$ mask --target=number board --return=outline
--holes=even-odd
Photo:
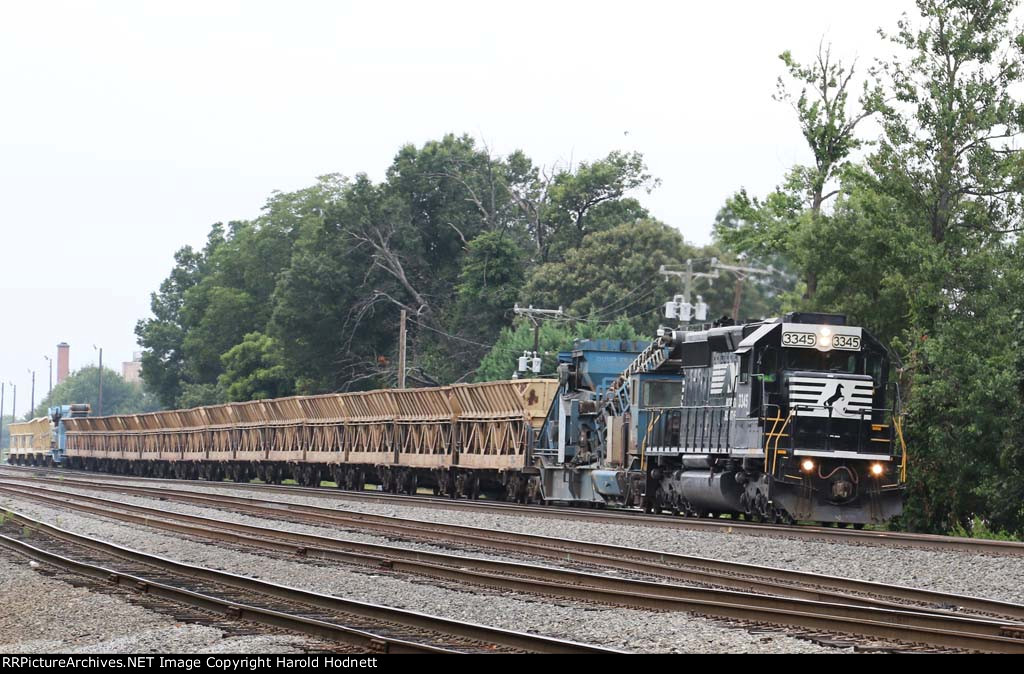
[[[783,324],[781,343],[782,347],[816,349],[822,351],[836,350],[853,351],[860,351],[862,340],[862,328],[846,326],[831,326],[796,324]]]

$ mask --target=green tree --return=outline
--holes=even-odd
[[[161,283],[159,291],[151,294],[151,310],[154,318],[139,320],[135,331],[144,350],[142,358],[142,377],[164,406],[173,407],[181,394],[181,388],[184,381],[185,355],[183,344],[188,327],[183,323],[182,309],[186,292],[197,284],[205,272],[205,255],[186,246],[175,253],[175,265],[167,279]]]
[[[238,373],[225,378],[225,355],[256,331],[273,339],[283,373],[298,392],[307,393],[386,386],[395,382],[399,312],[408,312],[409,375],[414,383],[428,384],[460,381],[471,375],[497,332],[512,321],[509,311],[535,264],[546,256],[558,260],[588,235],[636,221],[647,213],[630,193],[655,184],[638,154],[611,153],[603,159],[549,172],[535,167],[522,151],[499,158],[467,136],[447,135],[439,140],[401,147],[380,184],[360,174],[351,180],[332,175],[301,191],[273,194],[256,220],[214,225],[204,250],[181,249],[171,274],[153,297],[153,317],[138,324],[144,375],[165,404],[180,406],[224,401]]]
[[[291,262],[281,275],[273,296],[273,312],[266,332],[279,343],[284,366],[297,383],[297,391],[306,393],[375,387],[383,384],[378,358],[391,353],[397,334],[397,308],[387,299],[397,294],[391,279],[375,265],[370,244],[360,240],[353,232],[365,233],[368,238],[375,226],[402,218],[401,206],[387,196],[364,175],[345,182],[325,209],[321,220],[304,228],[294,246]]]
[[[542,359],[542,369],[539,374],[527,373],[524,377],[550,377],[556,375],[559,353],[571,350],[576,340],[593,339],[642,340],[646,338],[635,331],[629,321],[624,318],[609,322],[587,321],[542,321],[537,332],[538,353]],[[475,374],[475,380],[479,382],[506,380],[512,377],[518,366],[518,359],[525,351],[534,352],[535,326],[527,320],[519,320],[515,326],[503,329],[491,351],[483,358]]]
[[[511,324],[511,309],[518,299],[521,289],[525,282],[525,256],[520,243],[501,230],[482,233],[469,243],[464,257],[457,287],[457,300],[454,310],[457,323],[473,327],[471,334],[478,339],[493,335],[497,329]]]
[[[2,417],[2,430],[0,430],[0,449],[7,450],[10,446],[9,424],[13,422],[14,418],[11,416],[6,415]]]
[[[883,111],[884,134],[869,162],[879,192],[899,203],[915,259],[905,260],[909,283],[905,290],[908,330],[898,345],[905,355],[904,389],[909,392],[907,436],[917,455],[916,468],[911,474],[911,498],[905,520],[912,528],[943,531],[958,525],[968,529],[976,517],[1013,512],[1017,505],[1007,506],[998,488],[1009,479],[1022,480],[1024,473],[1006,475],[1000,451],[1009,444],[1007,419],[1018,415],[1022,400],[1016,395],[1014,348],[1019,327],[1011,319],[1023,290],[1014,243],[1008,236],[1018,231],[1021,215],[1021,155],[1014,143],[1021,133],[1024,109],[1011,91],[1024,78],[1024,36],[1009,22],[1016,3],[991,0],[972,2],[920,0],[918,25],[905,17],[891,38],[905,53],[879,69],[888,89],[890,103]],[[1024,531],[1024,522],[1001,521],[1018,533]]]
[[[253,221],[238,221],[213,226],[202,252],[186,246],[175,255],[176,264],[169,277],[152,297],[153,318],[138,322],[136,333],[143,348],[143,376],[166,406],[189,406],[222,402],[226,393],[216,382],[223,370],[220,357],[251,331],[264,329],[271,318],[273,293],[283,272],[291,262],[294,243],[305,230],[318,225],[346,182],[339,175],[322,176],[315,185],[292,193],[275,192],[268,200],[261,215]]]
[[[47,416],[49,408],[54,406],[86,403],[90,405],[94,416],[99,413],[99,369],[94,366],[87,366],[71,374],[53,388],[52,392],[39,403],[33,412],[33,416]],[[120,414],[131,414],[155,411],[161,409],[159,401],[139,384],[126,382],[120,375],[104,367],[102,377],[103,406],[102,411],[104,416]]]
[[[643,220],[588,235],[579,247],[567,253],[564,261],[544,264],[535,268],[524,289],[521,303],[550,308],[562,306],[570,317],[608,323],[626,318],[636,332],[649,338],[665,320],[662,313],[664,304],[682,291],[679,279],[664,277],[660,272],[662,265],[678,270],[690,259],[695,259],[695,270],[708,271],[712,258],[723,257],[721,251],[714,247],[699,249],[686,243],[677,230],[655,220]],[[731,277],[728,282],[697,285],[692,302],[699,293],[710,308],[712,318],[731,313],[734,286]],[[753,317],[762,314],[771,302],[764,302],[764,292],[751,285],[751,290],[745,294],[740,314]]]
[[[879,88],[865,89],[858,110],[850,111],[849,97],[856,68],[845,66],[831,55],[831,47],[822,45],[813,63],[801,64],[787,51],[779,55],[786,68],[788,79],[779,77],[776,99],[793,105],[801,131],[813,156],[813,165],[797,165],[788,172],[782,185],[762,201],[741,189],[726,205],[739,221],[738,226],[719,225],[715,231],[717,239],[729,249],[763,258],[781,255],[799,269],[804,284],[803,303],[812,307],[817,293],[819,276],[826,268],[831,246],[823,235],[828,226],[828,218],[824,211],[825,202],[839,194],[839,187],[835,185],[852,152],[862,147],[864,142],[856,135],[857,126],[880,106],[881,92]]]
[[[243,401],[284,397],[293,394],[293,380],[282,363],[279,347],[271,337],[257,332],[246,334],[243,341],[230,349],[221,358],[224,368],[224,374],[220,375],[218,381],[230,401]]]
[[[526,226],[535,244],[538,262],[558,261],[569,251],[580,245],[586,235],[650,216],[636,199],[626,196],[639,188],[650,192],[661,183],[651,175],[640,153],[624,153],[615,151],[600,160],[545,172],[535,166],[521,153],[513,153],[508,159],[510,176],[509,189],[513,200],[526,220]]]

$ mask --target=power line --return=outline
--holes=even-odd
[[[656,277],[647,277],[642,283],[623,295],[613,302],[600,308],[594,310],[597,316],[603,316],[614,311],[620,311],[636,304],[636,301],[624,307],[614,309],[614,307],[645,287],[657,282]]]
[[[612,324],[617,322],[623,318],[622,315],[609,319],[599,319],[595,316],[594,318],[577,316],[567,314],[567,320],[582,322],[594,322],[602,324]],[[658,288],[651,288],[648,292],[642,295],[631,303],[617,309],[617,311],[624,312],[651,297],[657,292]],[[630,316],[626,316],[627,319],[634,318],[655,310],[661,305],[659,304],[649,310]]]
[[[451,339],[490,349],[496,347],[493,344],[489,345],[460,337],[432,327],[413,318],[408,318],[409,321],[421,327]]]

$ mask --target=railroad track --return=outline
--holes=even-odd
[[[1024,543],[898,532],[846,529],[805,525],[785,526],[728,519],[705,519],[645,514],[639,511],[624,509],[609,510],[514,504],[505,502],[459,500],[421,495],[400,495],[368,491],[351,491],[321,487],[308,487],[135,477],[66,469],[22,467],[3,465],[0,469],[40,475],[77,476],[121,482],[137,482],[183,486],[190,484],[268,493],[288,493],[362,502],[437,509],[454,509],[556,519],[570,519],[597,523],[638,525],[652,527],[779,538],[787,538],[861,545],[888,546],[1006,556],[1024,556]]]
[[[728,575],[680,569],[662,565],[645,569],[670,576],[655,582],[573,571],[351,542],[177,513],[49,489],[14,487],[0,485],[0,492],[49,504],[193,536],[306,557],[357,563],[512,591],[661,611],[685,611],[720,618],[845,634],[946,648],[1004,652],[1024,652],[1024,641],[1020,640],[1022,626],[989,619],[969,618],[946,611],[904,607],[874,598],[739,579]],[[915,591],[937,604],[976,602],[975,609],[1023,615],[1023,606],[921,591]],[[740,584],[746,591],[676,585],[668,581],[683,579],[707,583],[726,581]],[[839,580],[801,573],[806,584]],[[262,512],[247,511],[264,517],[281,515],[280,510],[264,508]],[[609,559],[624,569],[637,566],[635,561]],[[175,501],[192,502],[186,494],[174,494]],[[194,503],[208,505],[210,499],[200,496]],[[155,497],[167,496],[160,489]],[[228,500],[228,508],[238,503]]]
[[[1,509],[0,544],[18,554],[42,563],[160,598],[197,607],[238,620],[264,624],[355,646],[374,652],[401,653],[482,653],[505,652],[562,653],[617,653],[611,649],[554,638],[457,621],[421,613],[306,591],[159,557],[62,529],[7,509]]]

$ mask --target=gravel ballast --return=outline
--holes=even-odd
[[[180,561],[232,572],[303,589],[435,614],[453,619],[554,636],[637,652],[711,652],[800,653],[842,652],[779,633],[751,633],[746,630],[727,627],[716,621],[681,613],[657,613],[616,608],[441,585],[438,581],[344,566],[279,559],[169,535],[146,528],[42,506],[28,500],[4,497],[0,501],[4,506],[61,527],[150,553],[170,557]],[[164,508],[172,504],[157,501],[158,507]],[[117,501],[121,495],[107,495]]]
[[[458,508],[442,509],[360,502],[327,492],[324,496],[295,495],[191,484],[186,487],[195,491],[331,507],[343,510],[525,533],[605,543],[825,574],[1020,603],[1024,603],[1024,558],[1009,556],[982,555],[953,551],[941,551],[746,535],[740,532],[728,533],[646,527],[635,524],[609,524],[575,521],[569,517],[558,519],[465,511]],[[169,502],[152,499],[133,500],[123,495],[103,492],[103,497],[163,508],[172,506]],[[160,483],[131,481],[139,486],[160,487]]]
[[[259,635],[232,636],[215,627],[181,623],[168,616],[130,603],[118,597],[95,592],[42,574],[26,559],[8,552],[0,553],[0,653],[19,654],[54,653],[84,654],[91,653],[302,653],[309,649],[308,639],[283,635]]]

